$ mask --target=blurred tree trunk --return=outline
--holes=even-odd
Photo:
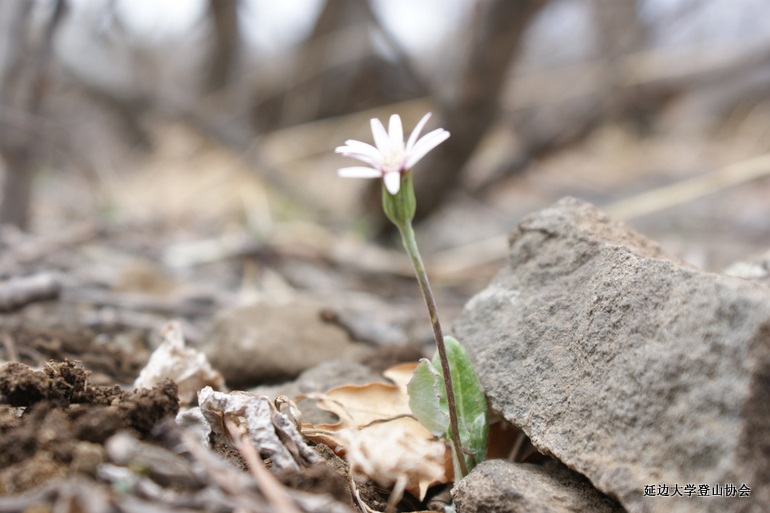
[[[47,69],[52,51],[53,37],[66,9],[65,0],[56,0],[51,15],[36,49],[30,51],[31,42],[28,37],[30,32],[31,12],[35,2],[6,0],[0,3],[0,22],[4,25],[0,31],[0,48],[4,49],[4,54],[0,56],[0,119],[0,156],[3,160],[5,175],[0,211],[0,223],[9,223],[24,229],[28,227],[31,202],[33,173],[35,162],[34,154],[39,134],[35,134],[35,119],[39,115],[47,87]],[[29,63],[24,60],[30,54],[33,60]]]
[[[213,36],[213,43],[208,61],[206,77],[204,86],[207,93],[216,93],[225,90],[232,78],[232,72],[238,57],[241,41],[239,22],[239,0],[208,0],[208,10]]]
[[[479,3],[476,19],[463,64],[455,80],[456,89],[441,102],[441,115],[433,123],[450,131],[452,137],[426,157],[425,161],[419,164],[420,170],[414,174],[414,180],[417,203],[416,221],[422,220],[439,207],[460,182],[462,170],[496,119],[499,108],[500,96],[511,66],[515,61],[526,31],[538,12],[547,4],[549,0],[487,0]],[[376,212],[379,227],[390,231],[391,227],[378,208]],[[378,183],[371,191],[370,197],[378,197],[380,192]]]
[[[298,53],[298,64],[293,81],[300,87],[288,92],[284,106],[284,124],[291,124],[354,110],[350,105],[359,102],[362,95],[365,103],[372,89],[373,83],[359,85],[362,77],[376,80],[378,63],[370,62],[371,69],[365,72],[360,69],[368,64],[361,62],[355,62],[352,68],[334,70],[335,53],[341,53],[338,42],[340,37],[344,39],[346,32],[353,33],[357,30],[361,37],[361,45],[350,55],[367,59],[368,45],[366,38],[368,19],[362,0],[327,0],[318,17],[311,33]],[[333,75],[327,73],[330,68]]]
[[[313,30],[296,53],[292,65],[285,78],[274,85],[273,91],[263,90],[256,94],[252,116],[253,125],[259,133],[327,117],[342,115],[360,110],[413,98],[424,93],[403,64],[382,58],[371,43],[371,31],[378,27],[366,0],[326,0],[316,20]]]
[[[641,133],[647,132],[652,122],[653,109],[648,108],[646,100],[640,89],[627,87],[623,61],[628,55],[642,51],[648,45],[649,37],[648,28],[640,15],[642,0],[592,0],[590,5],[594,22],[596,51],[603,64],[603,72],[602,81],[606,89],[603,110],[608,119],[630,119]]]
[[[0,114],[0,158],[2,158],[5,172],[2,198],[0,202],[0,223],[8,223],[23,227],[27,224],[27,213],[31,186],[28,173],[24,170],[30,166],[26,163],[26,152],[20,151],[23,141],[18,129],[13,127],[14,123],[8,119],[8,111],[15,102],[13,93],[18,91],[16,85],[21,74],[22,64],[22,48],[24,44],[25,27],[32,7],[32,2],[19,2],[12,0],[6,0],[0,3],[0,61],[0,106],[3,110]]]
[[[309,37],[309,41],[317,40],[319,38],[330,34],[344,27],[366,22],[365,12],[362,8],[361,4],[361,0],[326,0],[323,8],[320,12],[317,18],[313,29]]]

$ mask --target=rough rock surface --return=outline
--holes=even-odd
[[[344,329],[322,320],[319,309],[300,305],[259,304],[225,310],[218,314],[202,348],[213,368],[222,373],[229,387],[247,387],[261,384],[280,383],[293,379],[303,371],[324,361],[333,359],[360,360],[372,352],[372,348],[364,344],[351,342]]]
[[[743,279],[702,272],[666,256],[658,246],[584,202],[568,198],[527,218],[512,232],[509,263],[489,286],[470,301],[455,326],[455,333],[468,349],[493,407],[529,435],[536,447],[586,476],[598,489],[618,499],[630,512],[770,512],[770,289]],[[739,487],[744,484],[751,489],[750,497],[713,497],[714,485]],[[672,495],[676,486],[683,497],[660,496],[664,484]],[[707,484],[709,497],[700,495]],[[691,484],[697,491],[688,497]]]
[[[504,460],[488,460],[479,465],[453,488],[452,493],[457,512],[468,513],[620,513],[625,510],[615,501],[597,491],[587,480],[556,461],[552,460],[544,464],[514,463]]]

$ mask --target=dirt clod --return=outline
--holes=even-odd
[[[92,444],[100,444],[119,431],[126,430],[139,438],[148,438],[156,424],[165,418],[175,415],[179,407],[175,384],[166,382],[150,390],[126,392],[117,387],[100,386],[90,383],[88,371],[76,362],[65,361],[60,363],[49,362],[43,370],[34,370],[19,363],[8,363],[0,368],[0,393],[9,405],[0,407],[0,494],[20,492],[66,474],[68,469],[92,472],[103,458],[100,451],[94,450]]]

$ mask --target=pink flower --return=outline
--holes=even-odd
[[[429,152],[449,137],[449,132],[440,128],[433,130],[418,140],[420,133],[432,114],[428,113],[418,122],[405,145],[401,118],[396,113],[390,117],[388,133],[379,119],[371,119],[371,127],[376,147],[358,140],[347,140],[344,146],[336,147],[335,152],[367,163],[370,167],[361,166],[342,168],[338,170],[338,176],[352,178],[382,178],[389,193],[395,195],[400,190],[401,175],[409,170]]]

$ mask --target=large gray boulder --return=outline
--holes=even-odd
[[[700,271],[666,255],[658,246],[584,202],[569,198],[523,220],[510,237],[510,261],[490,285],[469,302],[455,326],[455,334],[467,346],[493,408],[528,434],[534,445],[587,477],[600,490],[618,499],[629,512],[770,512],[770,289],[758,283]],[[731,493],[750,496],[725,497],[725,488]]]

